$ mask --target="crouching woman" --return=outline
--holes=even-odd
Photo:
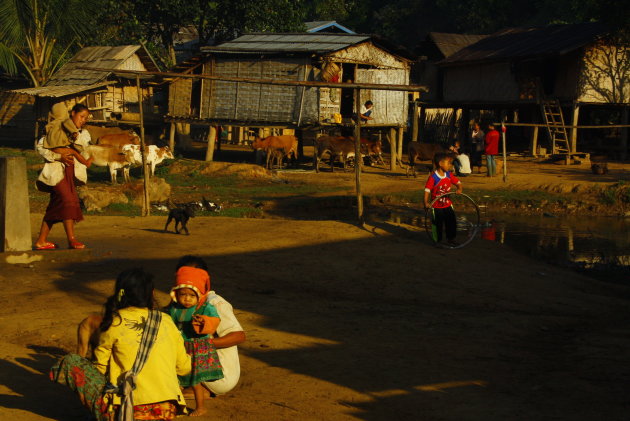
[[[77,393],[83,405],[87,407],[98,421],[114,419],[133,420],[171,420],[184,411],[186,404],[179,387],[177,375],[185,375],[191,372],[191,360],[185,349],[182,337],[172,320],[156,309],[152,276],[141,269],[131,269],[123,272],[117,277],[114,294],[106,301],[99,343],[94,351],[95,359],[93,363],[75,354],[65,355],[51,371],[51,380],[67,385]]]

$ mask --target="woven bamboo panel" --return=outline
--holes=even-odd
[[[252,122],[277,122],[294,123],[299,112],[300,100],[300,88],[293,87],[246,83],[240,83],[220,81],[213,81],[203,86],[212,86],[210,96],[204,91],[204,100],[208,105],[203,107],[203,117],[213,119],[225,119]],[[293,80],[300,80],[304,71],[305,64],[303,59],[282,58],[278,59],[217,58],[213,71],[214,75],[233,77]]]
[[[191,111],[190,109],[191,105],[192,87],[193,79],[181,78],[170,84],[169,89],[169,99],[168,103],[169,109],[168,111],[170,116],[189,116]]]

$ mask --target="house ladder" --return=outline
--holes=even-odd
[[[552,154],[571,154],[569,139],[564,121],[561,107],[558,100],[547,100],[542,103],[542,113],[544,117],[549,136],[551,140],[552,150]]]

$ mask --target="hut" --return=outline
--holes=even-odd
[[[160,100],[156,95],[152,86],[143,86],[142,91],[142,101],[138,100],[138,93],[135,80],[124,79],[115,75],[113,70],[134,70],[158,72],[159,68],[143,45],[127,45],[114,47],[100,46],[83,48],[54,74],[43,86],[23,89],[13,89],[13,93],[26,94],[35,97],[35,115],[38,123],[46,122],[48,113],[53,104],[63,100],[69,108],[76,103],[82,103],[90,107],[93,123],[126,123],[132,125],[139,123],[139,103],[142,103],[146,122],[161,123]],[[88,70],[84,68],[112,69],[100,71]]]
[[[512,123],[524,122],[545,124],[551,140],[549,152],[554,153],[572,154],[577,152],[577,128],[572,128],[569,133],[553,126],[571,125],[577,126],[582,119],[580,110],[591,111],[595,108],[613,110],[621,116],[621,124],[627,124],[630,101],[630,64],[628,60],[628,45],[616,39],[603,24],[596,23],[585,23],[569,25],[554,25],[543,27],[521,27],[504,29],[462,49],[439,62],[443,78],[441,101],[443,106],[465,110],[476,109],[504,111]],[[619,149],[625,157],[627,151],[627,131]],[[531,150],[535,155],[537,150],[533,133]]]
[[[200,73],[218,76],[257,79],[279,79],[293,81],[312,81],[355,82],[409,85],[410,60],[389,51],[369,35],[320,33],[256,33],[244,35],[234,40],[212,47],[202,47],[202,59],[194,63],[184,73]],[[336,126],[343,122],[350,123],[354,110],[353,89],[284,86],[255,83],[180,78],[171,82],[169,89],[169,110],[166,121],[199,124],[246,127],[270,127],[296,129],[310,127]],[[374,127],[406,127],[408,102],[406,92],[361,90],[360,102],[373,101],[375,112],[370,124]]]

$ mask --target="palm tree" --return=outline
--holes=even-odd
[[[23,71],[30,78],[34,86],[40,86],[46,82],[61,63],[71,47],[79,40],[88,33],[96,8],[97,0],[0,0],[0,67],[10,74],[17,74]]]

